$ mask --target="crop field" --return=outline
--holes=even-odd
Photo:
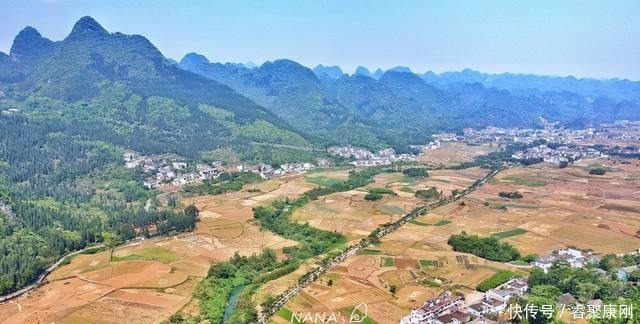
[[[296,176],[247,185],[242,191],[213,196],[205,196],[183,199],[183,205],[194,203],[202,213],[195,232],[132,242],[109,251],[92,254],[81,254],[73,258],[69,264],[59,268],[48,277],[49,282],[10,303],[0,305],[0,323],[160,323],[182,308],[188,313],[193,302],[191,296],[198,283],[206,274],[211,263],[228,259],[237,251],[243,255],[250,255],[268,247],[279,253],[283,247],[295,245],[294,241],[286,240],[270,232],[260,231],[258,224],[254,224],[251,206],[281,198],[294,197],[311,188],[301,177]],[[291,282],[282,282],[283,287]]]
[[[442,143],[441,147],[434,150],[425,151],[420,157],[420,162],[436,167],[443,166],[451,166],[459,164],[463,162],[471,162],[475,156],[484,155],[496,151],[500,148],[496,145],[492,146],[487,144],[472,146],[464,143],[454,142]]]
[[[459,202],[444,206],[419,217],[383,238],[379,245],[348,259],[290,301],[286,307],[293,312],[305,312],[314,309],[337,311],[344,307],[354,307],[361,300],[375,305],[383,304],[391,310],[406,310],[401,312],[376,315],[370,312],[369,316],[379,323],[395,323],[413,307],[419,306],[427,299],[448,288],[455,287],[470,298],[478,298],[473,288],[503,269],[525,276],[528,271],[527,266],[489,261],[469,254],[452,251],[446,240],[452,235],[463,231],[484,236],[494,236],[515,246],[524,254],[531,253],[546,254],[555,249],[571,246],[603,253],[619,253],[631,251],[640,247],[640,167],[635,162],[616,159],[600,159],[581,162],[562,169],[544,164],[525,167],[514,167],[501,172],[495,179]],[[399,173],[381,174],[376,177],[375,187],[391,188],[400,196],[409,197],[412,191],[431,186],[447,192],[468,186],[487,171],[473,168],[465,170],[443,170],[431,171],[427,179],[408,179]],[[606,166],[608,171],[605,175],[589,175],[589,167],[595,164]],[[524,196],[520,199],[500,198],[499,193],[518,191]],[[334,278],[331,288],[326,286],[329,277]],[[356,215],[362,205],[349,212]],[[390,286],[395,286],[395,295],[390,292]]]
[[[345,192],[340,192],[324,196],[294,211],[291,218],[299,222],[304,222],[321,229],[332,231],[336,231],[345,235],[351,240],[359,239],[367,235],[382,224],[396,220],[400,217],[414,208],[420,202],[412,197],[404,197],[395,195],[385,194],[383,199],[376,201],[368,201],[363,198],[368,191],[361,189]]]

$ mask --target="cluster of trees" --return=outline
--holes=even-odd
[[[640,255],[630,255],[618,256],[610,254],[603,257],[598,264],[589,264],[582,268],[573,268],[565,261],[561,260],[554,263],[546,273],[540,267],[534,267],[530,273],[528,280],[530,290],[527,299],[520,299],[512,301],[520,305],[535,304],[539,310],[541,305],[555,305],[559,296],[568,293],[576,297],[580,303],[584,304],[593,299],[601,299],[603,304],[624,305],[637,309],[640,305],[640,288],[637,281],[629,280],[625,281],[617,280],[616,271],[621,267],[640,263]],[[591,319],[589,323],[606,323],[623,324],[635,322],[627,318],[618,317],[612,318]],[[554,319],[539,316],[535,319],[529,318],[529,323],[555,323]],[[513,322],[523,322],[517,319]]]
[[[251,290],[255,290],[257,285],[271,279],[274,272],[278,269],[285,268],[288,261],[278,261],[275,252],[266,248],[260,255],[240,256],[237,252],[229,261],[217,263],[210,268],[207,276],[200,284],[194,295],[201,301],[201,315],[212,323],[222,323],[225,309],[232,293],[238,287],[243,287],[243,293]],[[224,318],[228,323],[248,323],[257,320],[257,313],[251,301],[241,296],[236,305],[236,309],[230,318]],[[190,319],[194,322],[198,322],[203,319]]]
[[[364,198],[365,200],[370,201],[375,201],[379,200],[383,198],[383,194],[377,193],[369,193],[364,196]]]
[[[589,170],[589,174],[596,175],[604,175],[606,173],[606,169],[602,167],[594,167]]]
[[[497,238],[491,237],[481,237],[477,235],[470,235],[463,231],[459,234],[454,234],[448,239],[448,243],[456,251],[470,253],[483,258],[495,261],[506,262],[517,260],[520,256],[519,251],[514,247],[508,243],[504,242],[500,242]]]
[[[383,198],[385,194],[390,195],[396,195],[396,194],[393,190],[386,188],[369,188],[367,193],[364,198],[365,200],[370,201],[375,201],[379,200]]]
[[[199,287],[197,295],[200,300],[206,319],[216,323],[221,322],[222,317],[230,295],[234,287],[245,286],[228,321],[232,323],[246,323],[254,321],[257,316],[253,299],[253,295],[264,282],[280,277],[297,269],[302,262],[311,257],[326,253],[330,254],[332,249],[346,242],[345,237],[339,233],[321,230],[306,224],[302,224],[290,221],[289,217],[294,210],[322,196],[337,192],[350,190],[367,185],[373,181],[373,177],[383,171],[379,168],[370,168],[359,172],[351,171],[348,178],[344,181],[336,183],[326,187],[318,187],[305,192],[301,197],[294,200],[281,200],[275,201],[268,205],[254,208],[254,216],[260,223],[261,227],[284,237],[302,243],[298,246],[287,247],[282,250],[287,257],[281,261],[277,261],[272,251],[266,250],[259,256],[245,257],[235,256],[230,261],[217,264],[212,267],[207,277]],[[269,307],[274,300],[268,298],[263,307]]]
[[[402,173],[410,177],[423,178],[428,177],[428,173],[426,168],[418,167],[413,167],[409,168],[402,169]]]
[[[214,195],[232,191],[238,191],[246,184],[256,182],[263,179],[258,174],[250,172],[237,172],[229,173],[225,172],[220,174],[218,178],[206,180],[201,183],[188,184],[182,187],[182,191],[188,195]]]
[[[517,191],[512,191],[514,192],[500,192],[499,195],[501,197],[511,199],[518,199],[523,198],[523,195]]]

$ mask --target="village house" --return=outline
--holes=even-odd
[[[457,308],[464,302],[464,296],[453,294],[447,290],[436,297],[425,302],[423,306],[413,309],[410,314],[402,318],[401,324],[440,323],[437,318],[444,315],[451,313],[458,310]]]
[[[468,312],[475,317],[480,317],[489,314],[496,314],[505,311],[509,299],[516,297],[523,296],[528,289],[527,278],[514,278],[499,286],[486,292],[482,301],[468,306]]]
[[[588,263],[593,263],[598,261],[598,257],[591,252],[584,252],[580,250],[572,248],[565,248],[557,251],[548,256],[544,256],[537,259],[532,265],[539,267],[543,269],[546,274],[553,264],[559,261],[566,261],[572,267],[576,268],[580,268],[584,267]]]
[[[450,313],[437,317],[435,323],[440,324],[456,324],[465,323],[469,321],[470,321],[471,317],[468,313],[460,311],[461,310],[455,310]]]

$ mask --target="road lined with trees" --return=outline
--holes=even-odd
[[[366,238],[364,238],[359,242],[346,248],[337,256],[324,259],[321,265],[308,272],[300,277],[297,284],[289,288],[283,293],[272,301],[270,305],[263,305],[262,313],[258,317],[256,323],[265,324],[279,309],[311,283],[319,278],[326,272],[344,261],[349,257],[356,255],[361,249],[365,248],[371,244],[378,242],[384,236],[396,230],[408,222],[419,216],[424,215],[431,210],[456,201],[469,194],[484,184],[500,172],[504,168],[493,169],[484,177],[474,182],[471,186],[464,190],[456,192],[429,205],[418,207],[395,222],[385,224],[376,229]]]

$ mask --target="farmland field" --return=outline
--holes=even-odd
[[[472,300],[478,296],[475,290],[478,285],[503,273],[528,274],[528,267],[516,262],[512,264],[489,261],[469,254],[452,251],[447,242],[449,237],[462,231],[483,236],[493,236],[518,248],[522,254],[535,253],[543,255],[557,249],[569,246],[593,250],[599,253],[619,253],[632,251],[640,246],[640,168],[637,164],[617,159],[601,159],[597,161],[583,161],[562,169],[544,164],[511,168],[499,173],[497,177],[457,203],[446,205],[419,217],[383,238],[379,246],[371,246],[345,261],[312,284],[287,304],[287,308],[293,312],[310,311],[339,311],[347,307],[354,307],[361,302],[369,303],[369,317],[379,323],[396,323],[414,307],[420,306],[427,299],[448,288],[456,289]],[[484,170],[472,168],[464,170],[431,170],[428,178],[408,181],[400,174],[382,174],[376,177],[376,186],[394,189],[398,197],[411,198],[411,191],[434,186],[448,194],[454,189],[466,187],[482,176]],[[339,213],[340,208],[331,207],[333,219],[347,219],[364,211],[369,215],[372,209],[368,205],[355,204]],[[322,214],[320,207],[305,212],[305,220],[316,227],[323,223],[313,221]],[[603,176],[590,175],[587,168],[595,163],[607,166],[609,171]],[[524,197],[515,202],[499,197],[498,193],[519,191]],[[332,201],[319,201],[318,205],[329,206],[337,197],[326,197]],[[345,225],[333,229],[353,233]],[[329,277],[333,279],[330,288],[326,283]],[[393,285],[395,293],[390,292]],[[398,198],[384,197],[389,200]]]

